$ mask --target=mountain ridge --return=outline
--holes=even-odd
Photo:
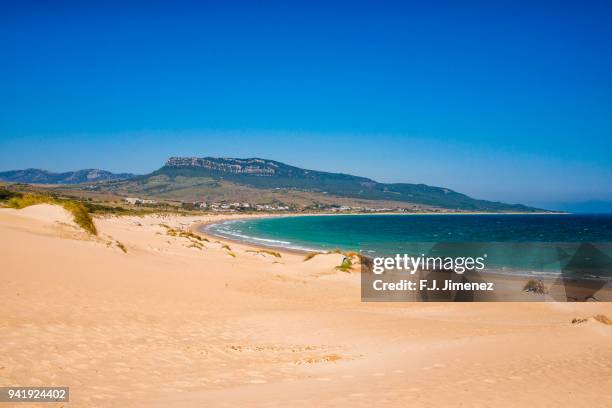
[[[447,188],[430,186],[423,184],[397,183],[380,183],[368,178],[341,173],[335,173],[304,169],[273,160],[257,158],[238,159],[234,158],[196,157],[170,157],[162,168],[144,177],[165,176],[174,181],[179,177],[204,177],[216,180],[223,180],[260,189],[291,189],[358,199],[396,201],[444,208],[477,211],[504,211],[533,212],[542,210],[520,204],[511,204],[475,199]]]
[[[95,169],[86,169],[57,173],[39,169],[31,168],[21,170],[15,170],[0,172],[0,180],[10,182],[36,184],[78,184],[104,181],[123,180],[136,176],[130,173],[113,173],[105,170]]]
[[[128,173],[116,174],[102,170],[90,169],[61,173],[56,173],[35,169],[18,170],[0,173],[0,180],[25,183],[54,184],[72,184],[74,189],[80,189],[79,184],[87,183],[87,189],[121,195],[138,195],[155,198],[184,201],[220,201],[225,202],[250,201],[254,203],[272,202],[311,206],[341,204],[359,206],[380,205],[417,210],[430,209],[442,209],[478,212],[538,212],[544,210],[520,204],[512,204],[476,199],[450,189],[422,184],[398,183],[381,183],[369,178],[342,173],[336,173],[305,169],[273,160],[258,158],[180,157],[170,157],[161,168],[145,175],[135,175]]]

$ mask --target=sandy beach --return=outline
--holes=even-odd
[[[612,316],[612,303],[361,303],[359,275],[336,270],[342,254],[319,255],[306,262],[302,254],[281,251],[280,258],[250,246],[209,237],[201,240],[188,233],[201,224],[233,216],[161,216],[95,218],[99,234],[95,238],[78,228],[62,208],[45,204],[18,210],[0,208],[0,312],[0,386],[69,386],[70,400],[65,407],[329,407],[413,406],[417,407],[612,406],[612,327],[592,318],[596,315]],[[573,318],[586,318],[583,323],[573,324]]]

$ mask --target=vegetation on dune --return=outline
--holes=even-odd
[[[345,257],[340,265],[335,268],[340,271],[349,273],[352,271],[353,263],[349,257]]]
[[[87,209],[81,202],[68,201],[63,203],[64,208],[71,212],[73,216],[74,221],[80,226],[88,232],[93,235],[97,235],[97,230],[92,218]]]
[[[180,237],[188,238],[189,239],[193,239],[199,241],[203,241],[208,242],[210,241],[206,238],[194,233],[190,231],[180,231],[179,234]]]
[[[542,280],[530,279],[525,285],[523,289],[523,291],[528,292],[539,294],[544,294],[548,293],[548,291],[545,286]]]
[[[611,319],[604,315],[601,314],[594,316],[595,317],[593,318],[601,323],[608,325],[612,325],[612,319]]]
[[[127,253],[127,249],[124,244],[119,241],[116,241],[116,246],[121,249],[124,253]]]
[[[19,196],[15,196],[9,199],[7,205],[12,208],[21,209],[34,205],[45,203],[53,204],[57,204],[56,200],[52,197],[38,194],[28,194],[30,193]]]
[[[607,325],[612,325],[612,319],[608,318],[607,316],[602,314],[598,314],[598,315],[593,316],[593,319],[598,322]],[[590,318],[575,318],[570,322],[573,324],[579,324],[587,322]]]
[[[143,215],[155,213],[156,211],[149,209],[131,208],[127,208],[119,206],[111,206],[85,202],[82,204],[85,205],[89,213],[93,214],[110,215],[130,215],[143,216]]]
[[[355,251],[350,251],[345,253],[345,256],[352,259],[352,258],[356,258],[361,262],[363,261],[365,257],[360,253]]]
[[[173,228],[165,224],[159,224],[161,227],[166,228],[166,234],[170,236],[176,237],[185,238],[189,240],[190,244],[187,248],[193,248],[202,249],[207,248],[203,244],[203,242],[211,242],[206,238],[201,236],[190,231],[178,229]]]
[[[23,194],[6,189],[7,188],[0,187],[0,201],[8,200],[13,198],[16,197],[22,197]]]
[[[309,252],[305,257],[303,261],[305,261],[304,262],[312,259],[316,256],[320,254],[319,252]]]
[[[14,196],[8,200],[7,205],[12,208],[21,209],[29,206],[46,203],[49,204],[60,205],[71,213],[76,224],[92,235],[97,235],[97,230],[93,220],[86,206],[81,202],[70,200],[63,200],[47,195],[26,193],[21,196]]]
[[[365,257],[358,252],[354,251],[343,252],[342,250],[338,249],[331,250],[325,254],[340,254],[344,255],[344,259],[342,264],[335,269],[342,270],[346,272],[352,270],[353,265],[353,261],[356,260],[360,263],[364,262]],[[315,252],[309,252],[305,257],[303,261],[305,262],[312,259],[316,256],[325,253]]]
[[[279,258],[283,257],[282,256],[279,252],[266,249],[261,249],[259,250],[247,250],[246,252],[256,253],[261,254],[266,254]]]

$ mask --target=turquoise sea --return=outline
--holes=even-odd
[[[557,273],[577,249],[587,243],[595,245],[601,256],[612,256],[612,215],[520,214],[481,215],[455,214],[399,215],[346,215],[285,217],[230,221],[206,226],[206,232],[231,239],[247,241],[259,245],[311,251],[324,251],[336,248],[359,251],[368,256],[386,256],[406,253],[415,255],[444,251],[455,256],[465,256],[487,254],[490,268],[503,271],[526,273]]]

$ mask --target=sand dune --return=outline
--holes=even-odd
[[[39,221],[43,223],[51,225],[56,223],[76,226],[70,213],[60,206],[48,204],[39,204],[31,206],[19,210],[10,208],[0,208],[0,214],[10,215],[17,218],[22,218]]]
[[[45,205],[22,210],[0,210],[0,308],[3,317],[0,326],[0,385],[70,386],[72,407],[128,407],[425,406],[513,407],[522,405],[612,407],[612,327],[593,319],[573,325],[572,318],[587,318],[599,314],[612,316],[611,303],[495,303],[461,304],[433,303],[361,304],[358,275],[334,270],[341,260],[340,254],[320,255],[306,262],[301,254],[283,253],[280,258],[258,252],[251,247],[210,238],[206,241],[168,233],[168,227],[187,231],[196,224],[217,218],[156,216],[95,219],[100,234],[95,239],[77,231],[63,209]]]

